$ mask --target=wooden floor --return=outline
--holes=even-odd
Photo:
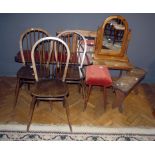
[[[155,107],[155,84],[153,85],[146,84],[142,84],[138,86],[138,94],[135,94],[133,90],[130,94],[125,100],[124,103],[124,112],[122,113],[119,112],[118,109],[112,109],[112,104],[115,98],[114,94],[110,88],[108,91],[108,104],[106,109],[104,112],[102,103],[103,99],[103,92],[102,88],[98,87],[94,87],[91,94],[87,109],[83,113],[83,100],[81,95],[78,91],[78,87],[75,85],[69,85],[70,94],[68,98],[68,101],[70,105],[70,113],[71,123],[75,125],[90,125],[110,127],[155,127],[155,119],[152,114],[152,108]],[[5,123],[14,122],[23,123],[23,124],[27,123],[28,117],[29,107],[31,100],[30,92],[24,87],[23,87],[19,97],[18,104],[14,114],[12,113],[12,109],[14,97],[14,93],[16,81],[16,78],[10,77],[0,77],[0,123]],[[39,107],[36,107],[33,118],[32,123],[59,124],[67,124],[66,114],[61,102],[54,103],[53,111],[52,112],[48,103],[49,102],[40,102]]]

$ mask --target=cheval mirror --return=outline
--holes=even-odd
[[[107,65],[110,69],[129,70],[132,68],[132,64],[130,64],[127,54],[128,43],[130,39],[131,33],[130,29],[128,27],[128,23],[125,18],[124,18],[121,16],[109,16],[98,29],[97,32],[95,48],[94,59],[94,63],[97,64],[103,64]]]

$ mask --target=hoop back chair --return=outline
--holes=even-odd
[[[70,54],[69,48],[68,47],[66,43],[62,40],[56,37],[46,37],[41,39],[35,43],[32,49],[31,55],[33,68],[34,73],[36,82],[31,92],[32,98],[31,107],[30,105],[29,121],[27,127],[28,132],[32,119],[36,103],[40,101],[49,101],[50,105],[52,106],[53,101],[62,101],[63,105],[64,106],[66,110],[67,118],[70,130],[71,131],[73,130],[72,129],[69,118],[69,106],[67,102],[66,101],[66,97],[67,97],[69,93],[67,85],[65,81],[69,62]],[[40,48],[44,51],[48,51],[49,55],[48,59],[46,59],[47,61],[41,64],[36,63],[35,55],[34,55],[36,50],[38,49]],[[51,77],[43,77],[39,76],[39,71],[38,73],[37,67],[38,65],[48,71],[49,70],[48,65],[49,61],[48,60],[49,58],[52,63],[50,70]],[[62,48],[63,48],[66,56],[66,60],[62,62],[58,59],[57,58],[57,52]],[[57,49],[53,48],[53,43]],[[54,50],[49,50],[52,48]],[[63,66],[63,71],[62,69]]]
[[[60,38],[65,41],[68,46],[70,50],[70,57],[68,71],[66,77],[66,82],[70,84],[77,84],[81,87],[78,88],[82,88],[82,92],[84,99],[85,97],[85,93],[84,76],[82,70],[84,65],[89,65],[87,59],[86,55],[87,49],[87,45],[86,38],[79,32],[75,30],[65,30],[67,31],[63,31],[58,34],[57,37]],[[63,59],[65,56],[60,53],[59,52],[58,57],[59,59]]]
[[[47,31],[40,28],[32,28],[28,29],[21,34],[19,43],[20,47],[20,50],[17,55],[16,59],[24,65],[17,71],[17,81],[15,91],[15,99],[13,109],[16,107],[17,102],[20,89],[24,83],[28,85],[28,90],[29,88],[31,83],[32,85],[35,81],[33,72],[32,68],[31,53],[32,46],[33,46],[35,42],[41,38],[50,36],[48,32]],[[40,51],[35,51],[35,57],[39,60],[42,54]],[[40,61],[44,61],[45,58],[41,57],[44,58]],[[38,69],[40,69],[39,67]]]

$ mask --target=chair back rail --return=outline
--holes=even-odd
[[[62,81],[65,81],[66,76],[69,62],[70,56],[70,51],[68,46],[64,41],[59,38],[55,37],[44,37],[46,38],[42,38],[36,42],[32,48],[31,55],[32,63],[33,71],[34,69],[35,80],[38,81],[40,80],[38,74],[37,66],[39,65],[44,67],[43,68],[47,71],[49,70],[49,60],[52,65],[50,70],[52,75],[53,75],[53,78],[61,78]],[[40,52],[45,55],[42,55],[42,57],[38,57],[41,59],[46,57],[45,61],[39,61],[42,63],[38,64],[36,61],[35,55],[34,54],[36,50],[40,49]],[[62,48],[66,49],[64,51],[66,56],[65,63],[64,61],[62,64],[61,59],[57,59],[58,52],[62,49]],[[64,67],[64,70],[62,71],[61,67]],[[53,44],[54,46],[56,48],[53,48]],[[46,77],[41,77],[44,78]],[[44,52],[45,51],[47,52]]]
[[[87,45],[86,38],[79,32],[75,30],[66,30],[61,32],[56,36],[61,39],[65,41],[68,46],[70,50],[71,54],[70,59],[70,64],[77,65],[79,65],[81,69],[83,66],[87,50]],[[61,54],[59,55],[60,59],[63,59],[64,56]]]
[[[39,28],[29,28],[20,35],[20,39],[19,43],[20,47],[20,52],[23,65],[25,65],[27,63],[31,62],[31,57],[30,53],[33,46],[35,42],[41,38],[50,36],[50,35],[46,30]],[[38,55],[39,57],[43,55],[42,54],[39,50],[38,52]],[[44,61],[44,58],[41,60]],[[25,58],[26,56],[26,60]]]

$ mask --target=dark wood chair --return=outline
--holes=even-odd
[[[33,47],[31,53],[33,69],[35,77],[36,82],[34,86],[34,89],[31,89],[32,101],[30,107],[29,119],[27,127],[27,131],[29,131],[29,129],[32,119],[36,103],[40,101],[48,101],[52,106],[53,101],[62,101],[64,108],[65,106],[70,131],[72,131],[71,122],[70,124],[69,115],[69,106],[66,100],[66,98],[69,94],[68,88],[66,83],[65,81],[67,73],[70,56],[70,52],[68,47],[66,43],[62,40],[56,37],[45,37],[36,42]],[[41,49],[48,52],[48,60],[50,59],[51,65],[50,69],[49,66],[49,61],[43,61],[45,62],[37,64],[35,58],[34,54],[36,50]],[[50,71],[51,78],[44,76],[39,76],[38,73],[37,66],[39,66],[44,69],[45,73]],[[63,47],[63,52],[65,53],[66,59],[62,62],[57,56],[59,52]],[[45,57],[44,55],[41,56]],[[55,46],[55,48],[52,47]]]
[[[66,42],[70,50],[70,51],[71,56],[70,57],[68,71],[66,77],[66,82],[69,84],[77,84],[81,87],[78,88],[82,88],[82,94],[85,99],[85,89],[84,78],[85,78],[82,72],[83,66],[89,65],[89,59],[87,56],[87,45],[86,38],[79,32],[75,30],[67,30],[65,31],[59,32],[59,34],[57,36]],[[60,58],[64,58],[64,56],[60,54],[57,56]],[[80,89],[79,90],[80,92]]]
[[[20,50],[17,54],[15,60],[23,64],[23,65],[17,72],[17,81],[15,91],[15,98],[14,102],[13,109],[15,109],[17,102],[20,89],[22,86],[22,85],[26,84],[28,85],[28,89],[30,89],[30,84],[32,84],[36,81],[35,80],[32,68],[31,55],[31,51],[32,47],[36,41],[40,39],[41,38],[45,37],[50,36],[48,32],[47,31],[40,28],[31,28],[29,29],[28,29],[21,34],[19,44],[20,46]],[[40,51],[35,51],[35,57],[37,58],[37,62],[38,61],[41,55]],[[39,70],[40,70],[40,68],[36,68]]]

